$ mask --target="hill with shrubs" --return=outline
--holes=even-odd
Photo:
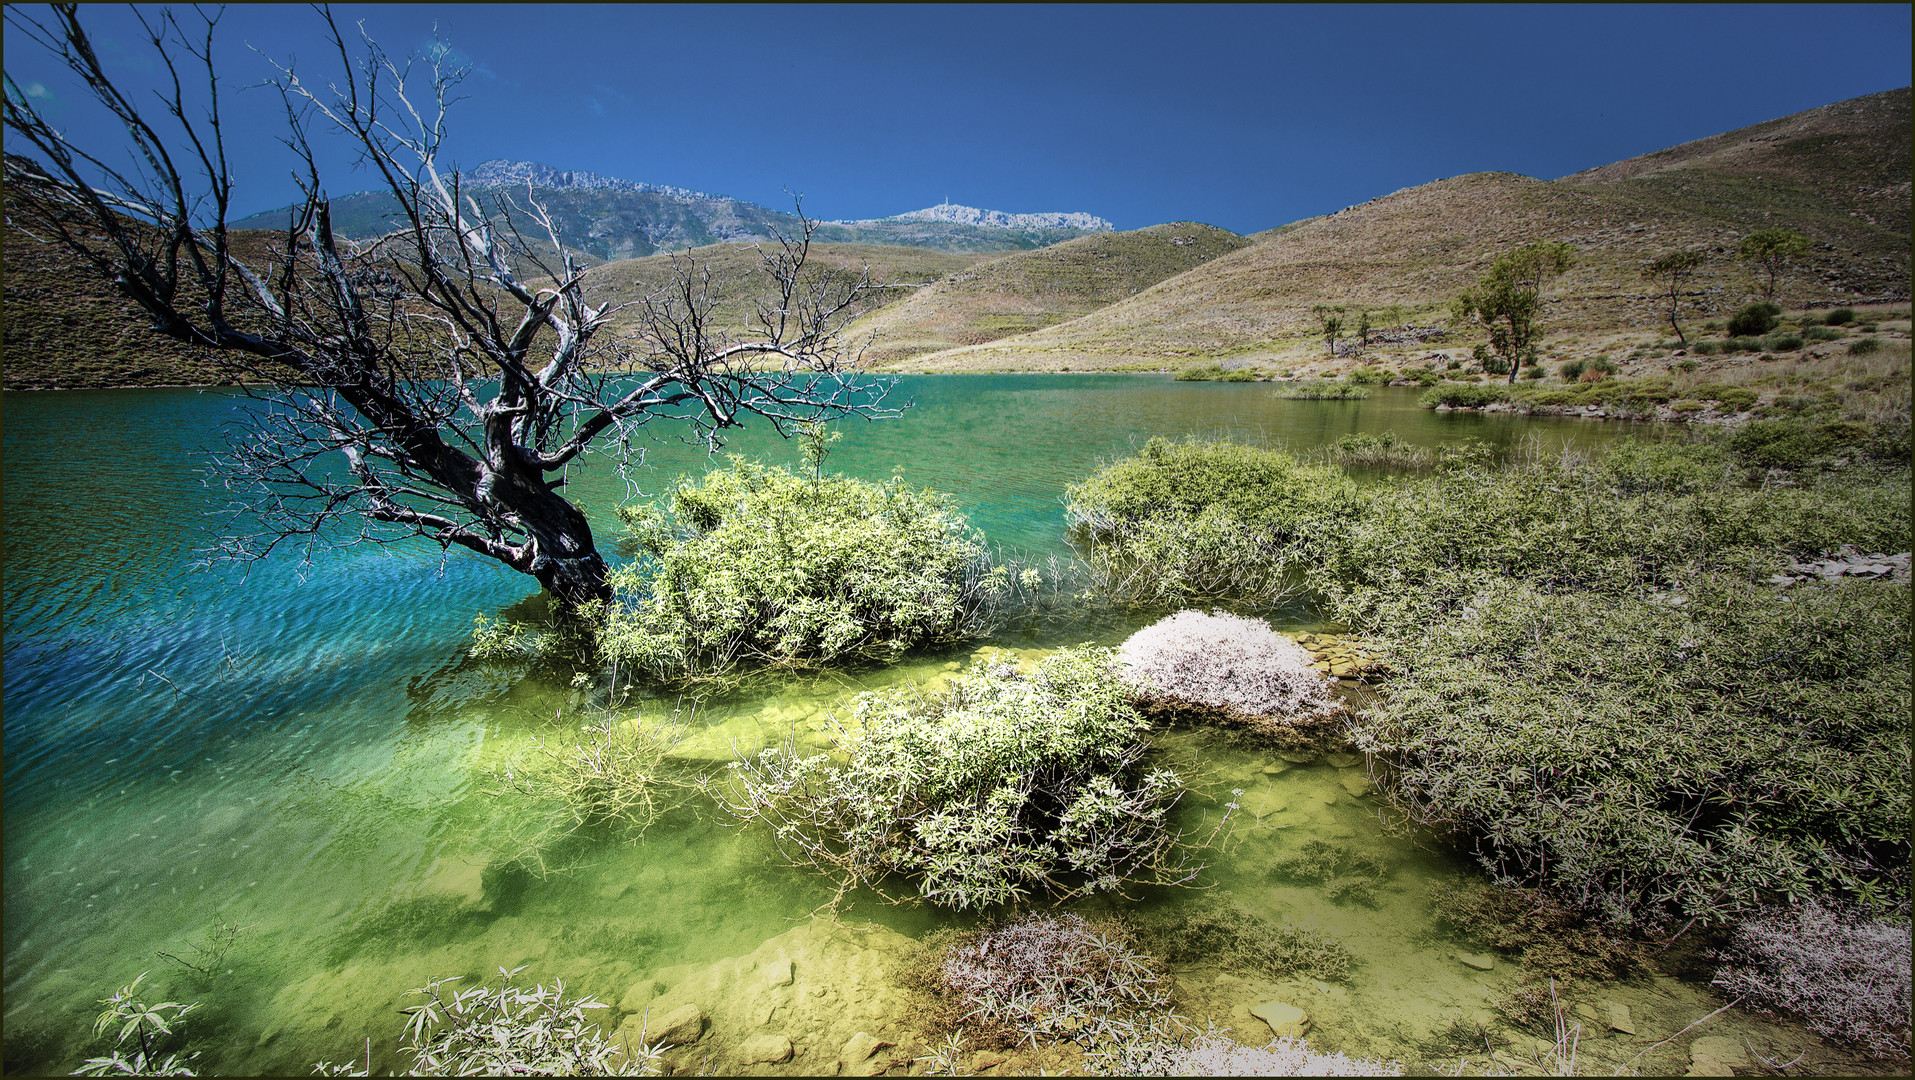
[[[1161,367],[1176,370],[1201,358],[1293,363],[1327,362],[1316,306],[1342,306],[1349,326],[1358,311],[1370,311],[1380,327],[1447,323],[1449,302],[1505,250],[1539,240],[1566,242],[1576,248],[1575,263],[1548,290],[1547,324],[1553,333],[1604,348],[1617,333],[1666,326],[1667,303],[1640,274],[1642,263],[1670,250],[1700,249],[1706,260],[1684,292],[1697,318],[1725,318],[1753,297],[1755,283],[1734,255],[1749,232],[1786,225],[1808,238],[1809,250],[1779,279],[1776,298],[1792,308],[1906,300],[1909,294],[1910,91],[1902,89],[1845,101],[1551,181],[1507,173],[1479,173],[1439,180],[1253,237],[1256,242],[1078,319],[1011,339],[915,358],[912,366],[935,370]]]

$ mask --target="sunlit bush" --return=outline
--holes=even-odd
[[[1003,571],[993,574],[978,539],[947,496],[908,487],[899,480],[877,485],[839,476],[805,477],[735,458],[732,465],[676,488],[667,515],[652,507],[620,508],[642,558],[612,574],[620,598],[608,615],[600,645],[606,659],[666,683],[763,667],[807,667],[848,660],[894,661],[914,646],[963,637],[967,613],[1010,584]]]
[[[898,692],[861,695],[854,703],[838,759],[778,747],[733,765],[723,799],[734,816],[767,825],[787,858],[831,873],[842,892],[861,885],[884,889],[893,874],[911,880],[923,900],[963,910],[1020,900],[1040,890],[1064,897],[1117,889],[1127,881],[1182,882],[1197,872],[1165,820],[1184,789],[1175,771],[1145,767],[1146,722],[1128,703],[1130,690],[1117,675],[1109,650],[1077,648],[1050,655],[1026,677],[1009,665],[957,675],[945,692],[929,700]]]
[[[1136,457],[1119,460],[1086,481],[1067,488],[1067,513],[1074,535],[1111,594],[1122,600],[1152,603],[1198,598],[1276,599],[1292,588],[1293,545],[1299,536],[1322,534],[1325,526],[1309,524],[1342,516],[1353,504],[1356,486],[1335,467],[1305,464],[1285,453],[1225,442],[1191,440],[1180,443],[1154,437]]]
[[[1907,898],[1909,857],[1908,816],[1909,595],[1906,588],[1864,583],[1791,589],[1752,588],[1745,577],[1700,575],[1657,593],[1565,593],[1507,580],[1480,587],[1463,608],[1422,635],[1405,637],[1391,657],[1396,673],[1380,705],[1358,721],[1357,744],[1395,762],[1390,797],[1414,819],[1449,830],[1506,880],[1550,885],[1573,904],[1620,922],[1690,918],[1721,919],[1756,909],[1775,896],[1821,893]]]

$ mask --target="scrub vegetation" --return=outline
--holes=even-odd
[[[1133,707],[1109,651],[1085,647],[1057,652],[1025,674],[1008,664],[955,676],[946,691],[927,699],[901,692],[860,695],[843,725],[839,754],[800,755],[791,745],[733,763],[720,799],[738,820],[763,824],[793,865],[811,865],[835,878],[840,896],[860,885],[885,895],[893,875],[907,880],[924,902],[959,910],[985,908],[1042,895],[1059,898],[1120,891],[1128,883],[1186,883],[1198,873],[1191,848],[1166,822],[1185,785],[1171,769],[1148,766],[1147,724]]]

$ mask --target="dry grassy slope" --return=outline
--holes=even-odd
[[[874,294],[866,309],[893,302],[924,285],[995,257],[996,253],[946,252],[928,248],[874,245],[812,243],[808,264],[822,273],[854,276],[868,268],[873,282],[899,286]],[[762,270],[764,245],[722,244],[691,250],[689,259],[710,272],[716,301],[714,315],[721,326],[744,327],[757,309],[757,299],[766,293],[768,279]],[[593,303],[635,301],[672,280],[672,257],[665,254],[604,264],[594,268],[587,275],[587,296]],[[630,315],[614,319],[614,332],[630,327]]]
[[[1690,310],[1696,316],[1720,314],[1747,300],[1752,282],[1731,256],[1744,232],[1771,226],[1790,226],[1809,236],[1816,249],[1782,284],[1779,297],[1791,306],[1909,297],[1909,92],[1905,89],[1840,103],[1551,182],[1498,172],[1468,175],[1407,189],[1328,216],[1258,235],[1256,242],[1079,319],[1007,340],[917,358],[913,366],[936,370],[1072,366],[1078,369],[1155,362],[1175,366],[1200,357],[1302,358],[1322,349],[1314,339],[1314,304],[1399,309],[1409,318],[1446,321],[1447,302],[1508,248],[1537,239],[1566,240],[1579,251],[1576,267],[1551,287],[1550,326],[1559,334],[1653,330],[1664,312],[1637,273],[1641,262],[1669,249],[1699,246],[1711,254]]]
[[[877,337],[868,355],[880,362],[893,362],[928,352],[991,341],[1053,325],[1133,295],[1155,283],[1249,244],[1248,239],[1212,226],[1183,222],[1124,232],[1091,234],[1044,249],[996,257],[950,276],[860,320],[852,331]]]
[[[4,263],[0,268],[4,282],[3,349],[0,353],[0,380],[6,389],[201,385],[231,382],[230,372],[214,357],[153,332],[143,311],[78,258],[53,245],[39,243],[11,225],[4,230]],[[279,241],[276,233],[234,232],[233,247],[243,254],[263,255],[267,244]]]

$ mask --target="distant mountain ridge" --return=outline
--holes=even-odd
[[[462,173],[465,182],[479,186],[498,187],[530,184],[535,187],[600,189],[659,193],[683,198],[722,200],[730,197],[679,187],[627,180],[586,171],[562,170],[538,162],[492,159]]]
[[[468,188],[507,194],[527,188],[551,211],[566,244],[600,261],[615,261],[724,243],[749,242],[796,233],[800,224],[796,214],[777,211],[747,201],[691,189],[623,179],[580,170],[565,170],[539,162],[491,159],[459,174]],[[947,252],[1000,252],[1040,248],[1114,227],[1107,220],[1085,213],[1011,214],[999,211],[943,205],[892,217],[862,221],[818,222],[814,237],[818,242],[924,247]],[[384,191],[363,191],[331,199],[334,227],[353,239],[374,236],[393,228],[399,207]],[[291,207],[250,216],[233,223],[235,229],[285,229]]]
[[[945,202],[932,207],[878,219],[833,222],[842,225],[873,225],[887,222],[926,221],[1016,229],[1049,229],[1064,228],[1095,232],[1115,231],[1113,223],[1100,217],[1080,212],[1007,213]]]

